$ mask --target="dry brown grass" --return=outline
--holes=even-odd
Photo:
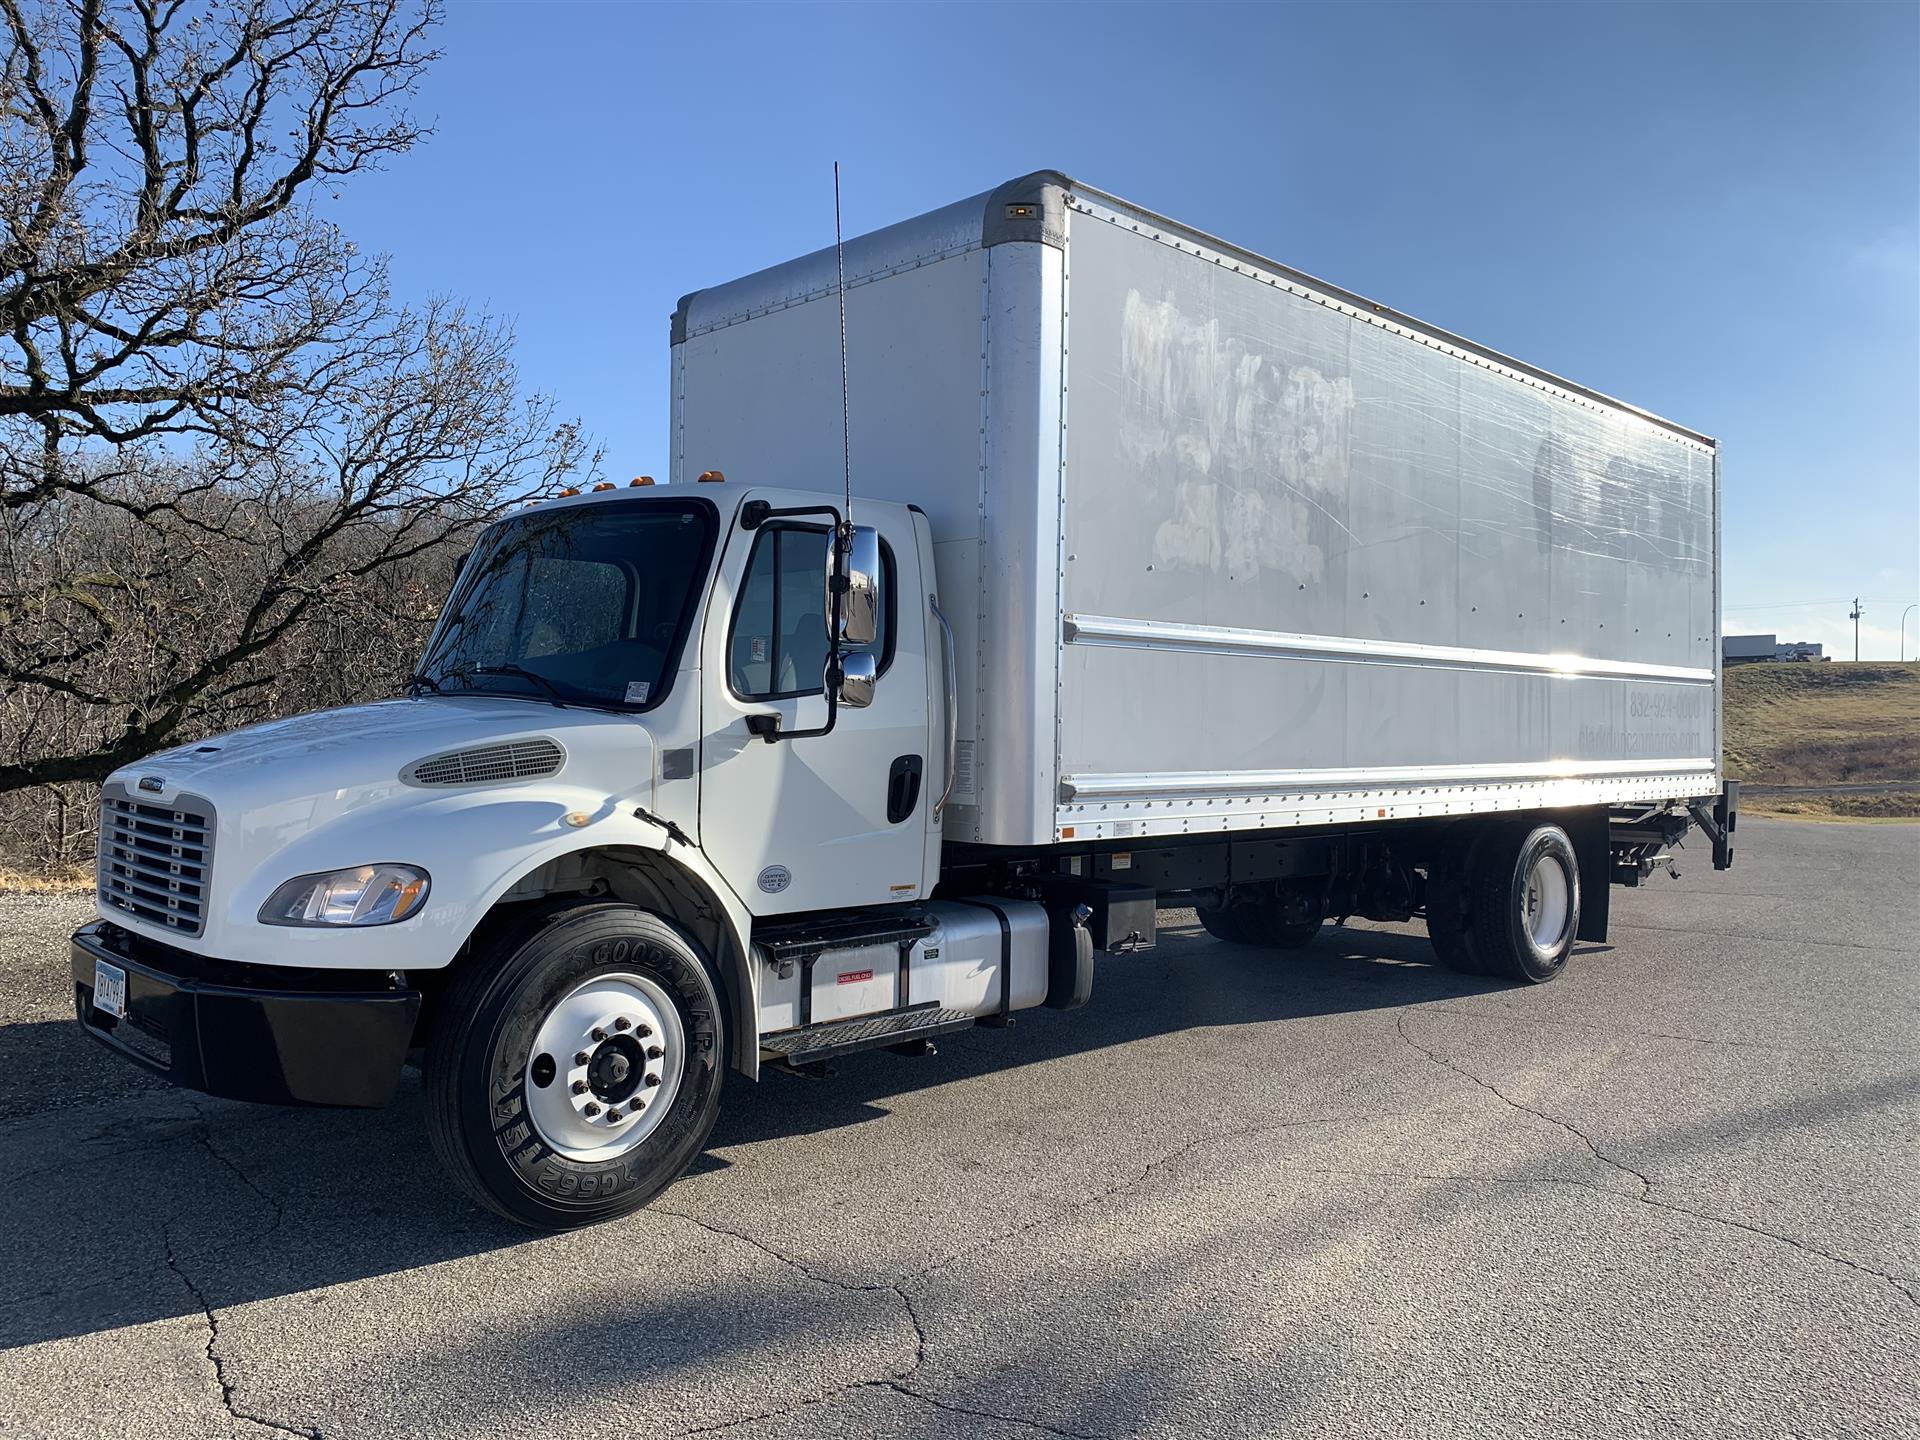
[[[0,893],[15,893],[55,895],[86,892],[93,887],[95,878],[91,867],[82,868],[77,867],[46,872],[28,872],[0,867]]]
[[[1785,795],[1781,794],[1743,795],[1741,805],[1745,811],[1792,818],[1882,823],[1911,822],[1920,816],[1920,787],[1896,791],[1856,794],[1832,791]]]
[[[1746,808],[1770,813],[1830,818],[1899,818],[1920,816],[1920,663],[1832,662],[1736,666],[1727,669],[1725,688],[1725,763],[1728,774],[1752,784],[1821,787],[1872,784],[1899,788],[1865,793],[1830,791],[1789,796],[1756,794],[1742,800]]]

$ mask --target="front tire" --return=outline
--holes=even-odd
[[[430,1032],[425,1069],[429,1139],[449,1175],[474,1201],[515,1222],[549,1231],[579,1227],[636,1210],[678,1177],[703,1149],[717,1116],[726,1056],[723,1011],[709,965],[694,942],[661,917],[621,904],[594,901],[545,910],[503,930],[468,963],[449,989]]]

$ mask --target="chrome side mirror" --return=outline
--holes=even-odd
[[[825,613],[830,617],[834,614],[834,591],[836,580],[843,574],[846,586],[840,610],[839,635],[828,637],[840,646],[858,647],[872,644],[878,634],[881,560],[878,532],[874,527],[854,526],[844,546],[830,544]]]
[[[871,652],[859,652],[841,656],[839,663],[839,679],[838,702],[841,706],[852,709],[864,708],[871,705],[874,697],[877,675],[877,659]],[[832,682],[832,672],[830,667],[828,681]]]

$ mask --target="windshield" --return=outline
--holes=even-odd
[[[617,708],[647,709],[664,697],[712,550],[714,511],[706,501],[622,500],[583,504],[529,514],[489,530],[464,568],[418,671],[417,681],[443,692],[477,692]]]

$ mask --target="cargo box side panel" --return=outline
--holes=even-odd
[[[1713,453],[1700,439],[1359,309],[1126,213],[1076,196],[1070,211],[1059,825],[1084,836],[1334,821],[1703,793],[1717,781]]]
[[[846,299],[852,476],[855,495],[919,505],[929,515],[942,606],[955,627],[959,667],[959,738],[965,759],[975,752],[983,479],[982,388],[986,251],[977,246],[915,260],[910,242],[873,258],[879,272],[850,274]],[[730,483],[807,488],[838,496],[843,472],[839,307],[827,263],[797,262],[784,286],[763,275],[693,296],[683,337],[674,345],[674,480],[685,484],[704,470],[720,469]],[[947,828],[950,839],[972,839],[972,783],[957,792]],[[926,596],[902,596],[899,605],[924,615]]]
[[[921,505],[940,542],[978,536],[981,495],[980,390],[985,251],[977,248],[893,273],[850,279],[846,297],[850,454],[855,495]],[[694,307],[690,332],[674,349],[681,373],[675,395],[674,480],[691,481],[703,470],[720,469],[730,482],[841,492],[843,471],[839,309],[836,294],[801,294],[762,312],[699,329],[700,307]]]

